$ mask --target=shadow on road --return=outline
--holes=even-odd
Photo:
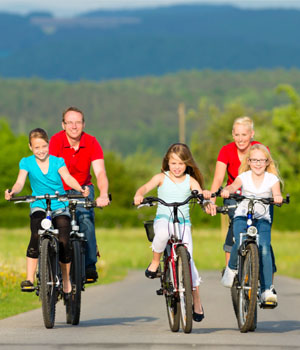
[[[266,321],[258,322],[256,332],[261,332],[266,333],[264,332],[280,333],[284,333],[291,332],[296,330],[300,330],[300,321],[296,320],[286,320],[282,321]]]
[[[80,321],[79,325],[76,327],[86,327],[103,326],[122,325],[126,325],[133,324],[137,322],[142,323],[152,322],[157,320],[157,318],[151,317],[130,317],[126,318],[122,317],[123,318],[102,318],[83,321]],[[70,327],[71,326],[64,323],[62,323],[56,322],[55,327],[58,328],[66,327]]]
[[[300,330],[300,321],[294,320],[285,321],[287,320],[283,321],[266,321],[258,322],[257,327],[255,331],[255,333],[285,333],[292,332],[296,330]],[[235,328],[193,328],[193,333],[200,334],[208,334],[216,332],[225,331],[232,331],[236,330],[238,333],[239,331],[238,327]]]

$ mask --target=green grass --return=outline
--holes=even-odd
[[[0,319],[35,308],[40,307],[39,298],[33,293],[21,293],[19,285],[25,277],[25,254],[30,234],[28,229],[0,229],[0,305]],[[123,229],[97,229],[97,239],[100,249],[101,257],[98,261],[97,266],[100,277],[97,284],[107,284],[121,279],[125,277],[129,269],[145,269],[151,259],[152,253],[150,247],[151,243],[147,241],[144,229]],[[224,239],[219,230],[197,230],[193,231],[194,258],[197,268],[201,270],[221,270],[224,265],[224,253],[222,249]],[[272,235],[272,244],[275,252],[278,274],[300,278],[300,232],[287,232],[281,233],[274,231]]]

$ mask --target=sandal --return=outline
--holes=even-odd
[[[30,280],[26,280],[21,282],[21,291],[24,292],[31,292],[35,291],[35,288],[33,284]]]

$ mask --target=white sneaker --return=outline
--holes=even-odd
[[[261,301],[264,302],[277,302],[277,296],[272,290],[268,289],[264,291],[261,295]]]
[[[227,266],[223,275],[222,280],[221,278],[221,283],[224,287],[231,288],[233,284],[234,279],[237,273],[237,270],[233,270],[231,269]]]

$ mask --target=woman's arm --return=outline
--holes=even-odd
[[[215,192],[222,186],[226,173],[227,169],[227,165],[225,163],[218,161],[217,161],[213,180],[211,188],[211,192]],[[216,200],[214,197],[213,201],[215,202]]]
[[[152,177],[150,181],[149,181],[138,189],[134,197],[134,204],[137,205],[138,205],[143,201],[144,195],[156,187],[161,185],[163,181],[164,176],[166,176],[162,173],[159,173]]]
[[[18,193],[21,192],[24,186],[28,172],[25,170],[20,168],[17,179],[10,192],[9,192],[8,188],[5,192],[5,198],[6,200],[10,200],[13,195]]]
[[[66,184],[70,187],[79,192],[81,192],[84,197],[87,197],[89,194],[89,189],[86,185],[85,189],[82,188],[78,182],[69,172],[66,166],[62,166],[58,171],[58,172]]]
[[[242,185],[242,181],[238,176],[231,185],[225,187],[221,192],[222,199],[223,198],[228,198],[230,194],[235,193]]]

